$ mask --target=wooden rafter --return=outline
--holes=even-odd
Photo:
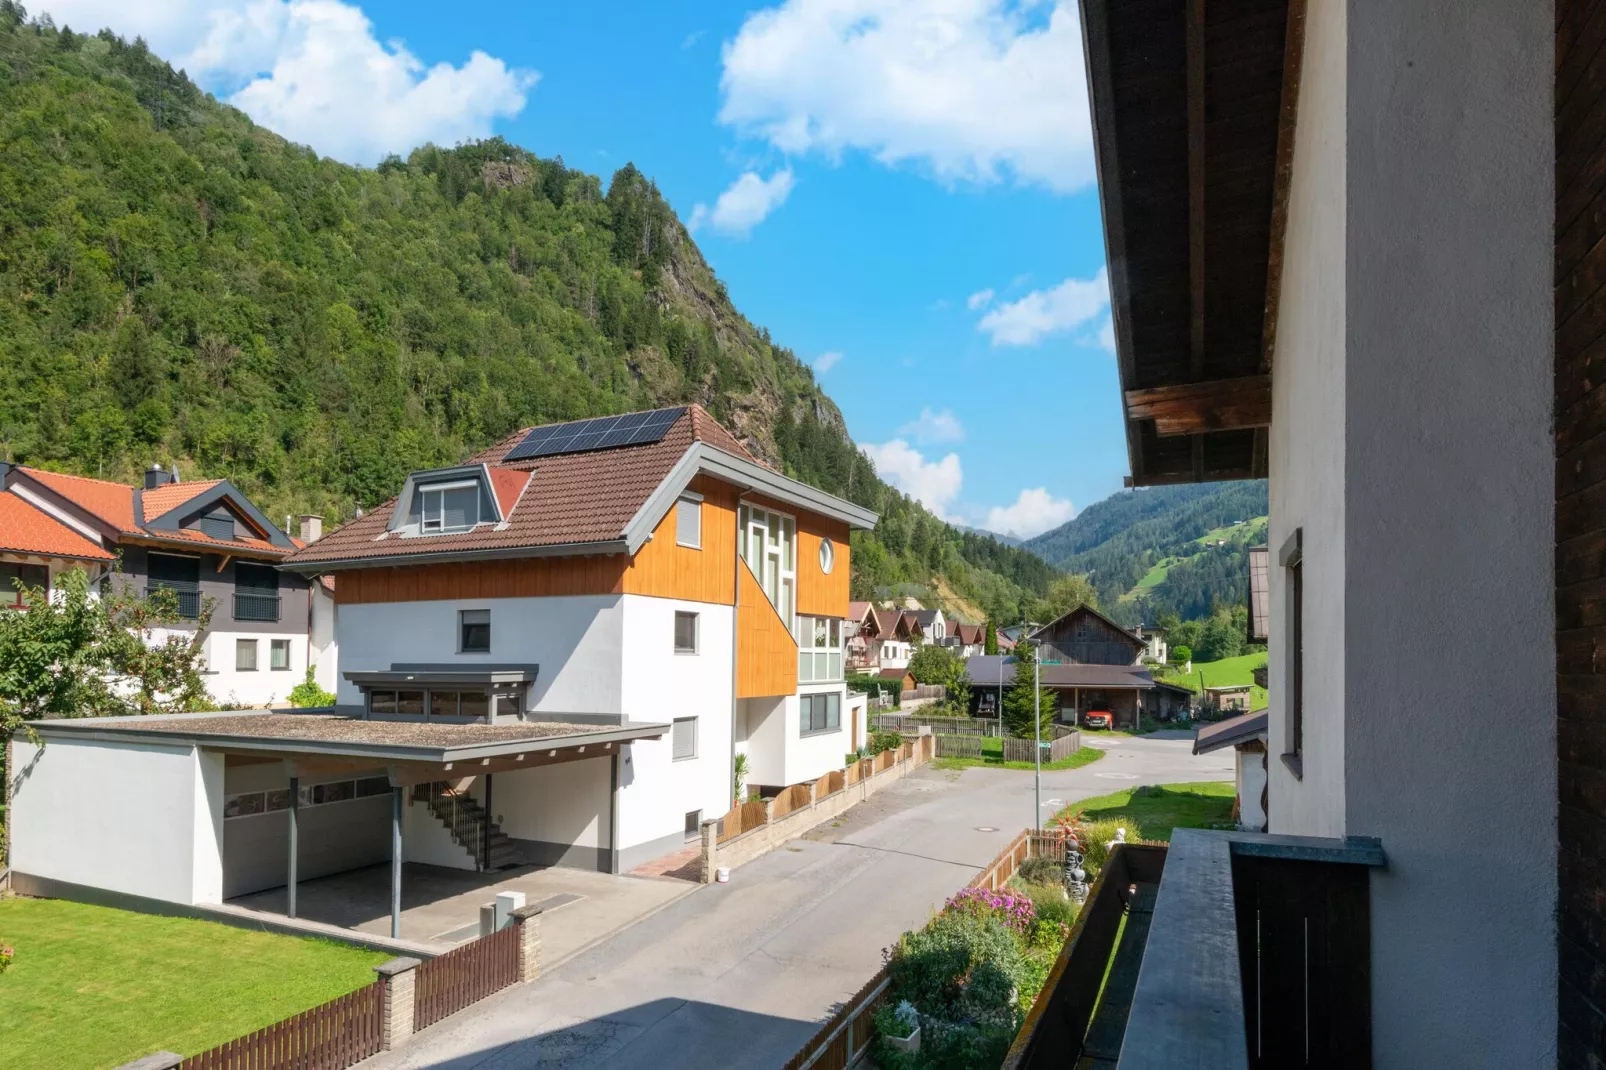
[[[1267,269],[1266,299],[1263,317],[1261,371],[1269,374],[1273,367],[1289,201],[1291,186],[1305,30],[1306,0],[1288,0],[1283,73],[1271,211],[1271,230]]]
[[[1129,421],[1153,419],[1157,435],[1166,436],[1263,427],[1269,425],[1271,416],[1271,379],[1268,374],[1240,378],[1126,391],[1125,402]]]
[[[1205,299],[1206,295],[1205,252],[1205,187],[1206,165],[1204,0],[1186,0],[1185,44],[1187,89],[1189,277],[1190,309],[1190,371],[1195,382],[1205,376]],[[1191,442],[1192,467],[1195,480],[1203,482],[1205,473],[1205,440],[1196,433]]]

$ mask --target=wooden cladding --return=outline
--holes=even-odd
[[[1153,419],[1159,436],[1168,436],[1269,426],[1271,421],[1271,379],[1267,374],[1230,379],[1126,391],[1125,397],[1128,419]]]
[[[1600,790],[1606,765],[1606,662],[1600,654],[1606,643],[1606,389],[1601,372],[1606,366],[1606,173],[1606,52],[1600,48],[1606,29],[1596,5],[1582,0],[1560,0],[1556,3],[1554,370],[1557,699],[1558,846],[1558,1029],[1556,1065],[1565,1068],[1598,1066],[1606,1019],[1599,996],[1606,971],[1606,936],[1600,921],[1606,877],[1606,795]]]
[[[737,698],[750,698],[796,694],[798,683],[798,649],[787,625],[782,620],[748,565],[743,561],[738,563],[739,600],[737,610]]]
[[[848,611],[850,571],[849,527],[844,523],[814,514],[799,511],[793,507],[756,495],[750,495],[745,501],[759,507],[794,516],[796,521],[796,541],[797,613],[805,615],[846,618]],[[831,540],[833,560],[831,572],[825,573],[821,561],[821,542],[826,539]]]
[[[336,601],[341,604],[487,598],[635,594],[730,605],[735,601],[736,489],[726,484],[699,475],[690,488],[702,495],[701,548],[678,546],[676,539],[676,510],[673,504],[657,525],[650,540],[631,559],[623,555],[595,555],[398,566],[340,572],[336,586]]]

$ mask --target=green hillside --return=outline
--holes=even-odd
[[[1220,607],[1243,603],[1247,586],[1246,547],[1264,541],[1268,499],[1264,480],[1140,489],[1120,492],[1091,506],[1065,525],[1026,541],[1024,546],[1065,571],[1087,576],[1097,592],[1099,603],[1116,619],[1128,625],[1173,616],[1186,620],[1202,620]]]
[[[1269,654],[1263,649],[1256,652],[1210,662],[1193,662],[1193,672],[1185,676],[1179,672],[1164,670],[1157,672],[1157,678],[1186,687],[1198,692],[1206,688],[1251,684],[1251,709],[1257,710],[1267,706],[1267,691],[1253,683],[1253,670],[1266,666]]]
[[[340,164],[283,140],[208,96],[138,42],[127,44],[107,30],[93,37],[19,22],[15,3],[0,3],[0,365],[0,459],[129,481],[148,463],[177,463],[186,474],[231,478],[273,515],[317,511],[337,522],[390,496],[409,470],[449,463],[523,425],[699,400],[764,458],[793,475],[883,513],[877,532],[854,536],[854,592],[941,577],[959,595],[1008,620],[1056,575],[1041,559],[985,536],[958,532],[879,480],[806,365],[741,315],[651,180],[629,164],[605,181],[495,139],[448,149],[426,146],[369,170]]]

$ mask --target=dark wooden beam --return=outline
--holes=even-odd
[[[1261,372],[1270,373],[1274,363],[1289,197],[1291,185],[1305,29],[1306,0],[1288,0],[1283,75],[1271,213],[1271,231],[1267,270],[1266,300],[1263,319]]]
[[[1123,385],[1137,381],[1130,312],[1130,293],[1121,173],[1113,121],[1093,122],[1093,144],[1103,220],[1111,300],[1110,304],[1119,374]],[[1080,5],[1090,107],[1113,108],[1115,99],[1113,61],[1110,51],[1109,0],[1084,0]],[[1129,462],[1134,478],[1141,478],[1145,469],[1144,452],[1138,426],[1129,421],[1126,428]]]
[[[1199,381],[1205,378],[1205,306],[1206,286],[1205,263],[1205,182],[1206,168],[1204,0],[1186,0],[1185,28],[1188,194],[1190,324],[1190,361],[1191,379]],[[1205,481],[1205,441],[1201,434],[1193,434],[1191,446],[1193,475],[1196,481]]]
[[[1268,374],[1240,378],[1126,391],[1125,400],[1128,421],[1154,420],[1157,435],[1169,436],[1269,426],[1271,419],[1271,379]]]

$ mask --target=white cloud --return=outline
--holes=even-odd
[[[1008,0],[786,0],[750,16],[724,50],[721,121],[791,154],[818,151],[835,158],[847,149],[867,152],[886,165],[914,164],[926,167],[944,181],[994,182],[1007,176],[1064,194],[1093,182],[1091,134],[1078,14],[1073,0],[1012,2]]]
[[[830,371],[843,357],[842,352],[831,351],[822,354],[816,358],[812,366],[816,374],[823,374]]]
[[[1021,489],[1015,503],[1007,507],[992,507],[988,512],[983,527],[987,530],[1020,538],[1029,538],[1067,522],[1076,514],[1073,505],[1068,499],[1056,499],[1044,488]]]
[[[963,478],[960,460],[957,454],[950,452],[939,461],[927,461],[923,454],[903,439],[896,438],[886,443],[861,445],[861,449],[871,461],[880,476],[901,491],[919,501],[940,519],[954,520],[949,510],[960,494]]]
[[[699,29],[686,35],[680,46],[682,50],[688,50],[695,46],[700,39],[705,35],[705,30]]]
[[[929,444],[960,441],[964,438],[964,431],[960,422],[950,409],[935,413],[930,407],[923,407],[918,418],[903,425],[897,432],[900,437],[911,438],[921,444]]]
[[[1093,278],[1085,280],[1071,278],[1050,289],[1034,291],[1015,301],[994,307],[979,321],[978,328],[991,335],[993,345],[1033,345],[1047,335],[1074,330],[1096,318],[1108,308],[1109,296],[1106,270],[1102,267]]]
[[[787,199],[794,185],[794,176],[790,169],[781,169],[765,180],[753,171],[745,172],[719,196],[712,209],[701,203],[694,205],[687,227],[694,231],[705,223],[710,223],[715,229],[728,234],[744,237]]]
[[[974,312],[990,304],[996,294],[992,288],[985,288],[970,295],[967,299],[967,307]]]
[[[446,145],[491,134],[495,119],[518,115],[539,75],[512,67],[478,49],[460,66],[442,63],[427,67],[401,41],[380,42],[363,10],[338,0],[221,0],[166,4],[114,4],[99,0],[54,0],[51,11],[58,24],[70,23],[88,31],[106,25],[125,36],[144,35],[153,48],[259,123],[292,140],[349,163],[373,164],[390,152],[404,154],[427,140]]]
[[[1113,354],[1116,350],[1116,344],[1112,318],[1107,317],[1096,334],[1097,344],[1105,350]]]

